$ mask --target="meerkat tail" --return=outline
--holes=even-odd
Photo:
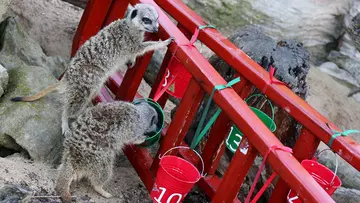
[[[16,102],[20,101],[29,102],[37,100],[54,91],[57,90],[57,89],[60,84],[59,83],[55,83],[57,84],[52,85],[36,94],[31,96],[17,97],[12,98],[9,100]]]
[[[71,202],[70,185],[76,175],[74,170],[72,166],[69,162],[67,158],[63,160],[65,161],[60,165],[60,166],[58,170],[58,176],[56,182],[55,190],[57,194],[63,202]]]

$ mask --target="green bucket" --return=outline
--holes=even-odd
[[[138,145],[141,147],[150,147],[152,146],[160,140],[161,136],[161,132],[164,127],[165,123],[165,118],[163,110],[161,106],[156,102],[149,98],[145,99],[137,99],[133,101],[133,104],[137,104],[141,102],[141,101],[145,101],[150,105],[157,111],[158,115],[158,121],[157,128],[156,132],[151,132],[153,133],[146,134],[147,137],[143,144]]]
[[[226,145],[229,150],[234,153],[238,147],[243,135],[243,133],[233,124],[231,128],[230,132],[226,141]],[[272,103],[267,98],[266,100],[270,105],[272,112],[272,117],[270,117],[263,112],[256,108],[252,107],[249,108],[258,116],[258,117],[269,129],[273,133],[276,129],[276,125],[274,121],[274,109]],[[257,96],[261,96],[265,98],[263,95],[254,94],[256,95],[252,95],[245,100],[246,101],[247,101],[251,98]]]

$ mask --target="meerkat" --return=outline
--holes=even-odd
[[[130,69],[135,63],[136,57],[143,55],[147,52],[165,47],[170,44],[173,39],[172,37],[164,41],[144,41],[144,32],[156,33],[159,26],[158,19],[158,14],[156,10],[153,6],[146,4],[136,4],[128,13],[125,19],[117,20],[108,25],[84,43],[71,60],[69,65],[66,70],[62,79],[57,83],[32,96],[11,98],[12,101],[35,101],[56,90],[64,95],[64,108],[62,114],[62,133],[65,134],[69,129],[69,121],[74,119],[90,105],[92,100],[100,90],[105,81],[116,72],[119,66],[130,64]]]
[[[69,136],[65,137],[64,144],[64,150],[61,164],[58,169],[58,175],[55,190],[64,202],[70,201],[70,185],[73,180],[78,180],[84,177],[88,179],[95,191],[106,198],[110,198],[112,195],[104,190],[103,186],[109,179],[112,175],[115,156],[122,148],[126,144],[140,144],[144,142],[148,134],[157,131],[158,115],[155,109],[145,102],[141,102],[135,105],[128,102],[117,101],[109,103],[102,103],[85,110],[71,125]]]

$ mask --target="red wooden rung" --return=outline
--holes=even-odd
[[[197,37],[201,41],[235,69],[241,77],[242,81],[238,88],[229,88],[219,91],[214,94],[213,100],[222,110],[221,118],[226,120],[216,122],[202,155],[205,162],[205,171],[210,174],[198,181],[198,186],[215,202],[239,202],[236,196],[257,154],[263,155],[273,146],[283,146],[278,140],[252,111],[242,99],[249,93],[249,88],[254,86],[259,89],[279,107],[288,109],[289,114],[302,124],[304,128],[294,148],[294,156],[284,151],[271,152],[266,162],[280,177],[272,196],[270,202],[285,202],[285,194],[291,189],[305,202],[334,202],[330,196],[324,191],[301,165],[299,161],[312,156],[320,141],[327,143],[331,139],[332,132],[324,123],[328,123],[334,131],[339,129],[285,86],[270,82],[272,76],[222,35],[215,29],[202,29]],[[149,0],[89,0],[82,17],[73,41],[72,56],[84,42],[99,31],[102,27],[123,16],[129,4],[145,3],[152,4],[158,10],[160,27],[159,32],[151,37],[164,40],[171,36],[177,40],[169,47],[149,97],[153,98],[161,83],[171,58],[175,56],[192,77],[174,117],[164,130],[156,157],[151,157],[147,149],[134,146],[128,146],[123,150],[148,190],[152,189],[156,172],[159,165],[159,155],[174,146],[184,145],[183,140],[194,118],[204,94],[210,94],[216,85],[223,85],[227,83],[216,71],[195,47],[179,46],[190,43],[189,38],[199,26],[205,25],[204,21],[181,1]],[[124,78],[119,72],[112,76],[106,83],[107,88],[103,88],[100,94],[95,98],[95,102],[104,102],[116,99],[130,101],[137,97],[142,97],[136,92],[153,53],[149,53],[138,59],[135,67],[127,71]],[[224,141],[230,120],[245,134],[242,142],[248,142],[249,146],[247,153],[236,151],[222,180],[214,174],[224,150]],[[360,169],[360,148],[357,143],[348,137],[339,137],[334,140],[332,147],[341,157],[358,170]],[[182,157],[196,164],[198,160],[186,153],[179,153]],[[167,93],[158,100],[163,107],[168,99]],[[175,25],[169,18],[164,11],[172,16],[179,24]]]

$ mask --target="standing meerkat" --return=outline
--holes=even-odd
[[[157,131],[158,115],[155,109],[145,102],[141,102],[135,105],[131,103],[119,101],[108,103],[102,103],[87,109],[71,124],[71,129],[64,141],[64,150],[61,164],[58,170],[58,175],[55,189],[57,193],[61,197],[62,201],[67,202],[71,200],[70,189],[71,182],[85,177],[89,180],[95,191],[106,198],[110,198],[112,195],[104,190],[103,186],[112,175],[115,156],[125,144],[139,144],[144,142],[148,133]]]
[[[117,20],[108,25],[87,41],[82,45],[70,62],[61,81],[51,86],[32,96],[11,98],[12,101],[34,101],[39,99],[51,92],[57,90],[64,95],[65,102],[62,114],[62,131],[64,135],[69,129],[69,120],[73,120],[90,105],[92,100],[100,90],[102,86],[109,76],[115,73],[119,67],[129,64],[133,66],[137,57],[153,50],[165,47],[170,44],[173,38],[170,38],[164,41],[144,41],[144,33],[149,32],[153,33],[158,31],[159,24],[158,21],[158,14],[156,10],[153,6],[146,4],[138,4],[132,9],[131,9],[125,19]]]

